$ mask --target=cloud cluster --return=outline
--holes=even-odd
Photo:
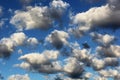
[[[78,29],[76,29],[80,31],[78,35],[84,35],[80,33],[83,33],[84,31],[84,33],[92,29],[97,27],[101,27],[104,26],[102,27],[107,28],[105,27],[114,29],[119,27],[117,26],[120,25],[119,22],[120,24],[119,20],[120,18],[119,14],[120,16],[120,12],[119,5],[120,7],[119,3],[119,0],[108,0],[108,3],[106,5],[99,7],[94,7],[85,12],[83,12],[79,13],[74,16],[72,16],[72,20],[73,24],[78,25]],[[114,28],[113,26],[114,24]],[[109,27],[107,27],[108,25]]]
[[[55,73],[61,71],[61,67],[58,61],[57,63],[56,60],[57,60],[59,56],[59,52],[57,51],[49,50],[47,50],[42,53],[30,53],[20,57],[20,58],[18,59],[23,60],[25,61],[20,64],[16,64],[15,66],[20,67],[27,70],[35,72],[46,73]]]
[[[2,38],[0,41],[0,57],[4,57],[5,58],[10,56],[11,54],[11,52],[13,52],[15,47],[22,45],[23,45],[25,40],[26,40],[27,36],[22,32],[20,32],[12,34],[9,38]]]
[[[39,43],[37,39],[33,37],[31,38],[32,37],[28,38],[23,32],[16,32],[18,33],[14,33],[9,36],[11,37],[6,38],[2,38],[0,41],[0,58],[5,58],[10,57],[11,53],[15,50],[16,47],[21,46],[29,45],[29,47],[34,47],[38,45]]]
[[[100,46],[99,45],[96,49],[98,53],[98,54],[110,57],[120,57],[120,53],[119,55],[120,51],[120,46],[118,45],[111,45],[107,47]]]
[[[71,57],[66,60],[66,65],[64,65],[64,72],[68,74],[68,76],[72,77],[73,78],[79,78],[80,76],[84,71],[83,65],[81,64],[80,63],[76,58],[73,58]]]
[[[39,6],[32,7],[28,7],[28,10],[26,11],[15,11],[15,14],[10,21],[11,24],[15,25],[18,30],[24,30],[24,29],[26,30],[38,28],[43,29],[47,29],[51,27],[53,22],[56,20],[54,19],[59,19],[63,14],[69,5],[68,3],[64,2],[61,0],[54,0],[50,3],[50,7],[46,6],[41,7]]]
[[[58,49],[60,49],[63,45],[67,45],[68,43],[67,39],[69,38],[69,34],[67,32],[55,30],[45,38],[45,41],[50,43]]]
[[[97,33],[92,32],[90,35],[91,35],[92,39],[98,43],[99,43],[103,46],[108,46],[115,40],[115,36],[114,36],[107,34],[104,35]]]
[[[17,74],[15,75],[13,75],[9,76],[8,80],[30,80],[30,79],[28,75],[28,74],[23,75]]]
[[[108,70],[103,70],[99,71],[99,73],[101,76],[108,77],[113,77],[118,75],[116,74],[119,74],[117,70],[113,70],[112,69]]]

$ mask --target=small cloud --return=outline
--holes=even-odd
[[[29,78],[28,74],[22,75],[18,74],[13,75],[9,76],[7,80],[30,80],[30,76]]]

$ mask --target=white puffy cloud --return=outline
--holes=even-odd
[[[59,63],[59,62],[56,61],[59,55],[59,53],[60,52],[51,50],[48,50],[44,51],[44,52],[40,54],[41,53],[31,53],[24,55],[19,58],[20,60],[24,60],[25,61],[20,64],[17,64],[14,66],[19,67],[20,67],[27,70],[35,72],[48,73],[53,73],[57,72],[62,71],[62,69]]]
[[[106,67],[107,66],[118,66],[119,62],[120,61],[116,58],[107,57],[105,58],[104,59]]]
[[[23,45],[25,40],[27,37],[23,32],[18,32],[20,33],[15,33],[10,36],[11,40],[15,42],[17,46],[18,45]]]
[[[101,59],[94,58],[94,60],[93,58],[91,64],[94,70],[100,70],[104,68],[105,66],[105,62]]]
[[[54,46],[59,49],[60,48],[64,45],[67,45],[68,44],[67,39],[69,38],[69,34],[67,32],[55,30],[53,32],[46,37],[45,41],[50,43]]]
[[[0,53],[1,57],[8,57],[12,54],[10,53],[13,52],[15,47],[19,46],[24,44],[24,42],[27,37],[24,33],[20,32],[16,33],[14,33],[8,38],[2,38],[0,41]]]
[[[120,46],[118,45],[111,45],[107,47],[99,46],[97,47],[96,50],[100,55],[102,55],[110,57],[120,57],[120,53],[119,55],[120,51]]]
[[[114,77],[118,75],[119,74],[117,70],[115,70],[109,69],[111,70],[103,70],[99,71],[99,73],[101,76],[109,78],[110,77]]]
[[[80,77],[82,73],[84,70],[82,63],[81,65],[80,62],[75,58],[70,57],[70,58],[67,59],[66,61],[67,61],[65,66],[64,64],[64,72],[66,72],[69,76],[73,78]]]
[[[63,14],[65,10],[66,10],[69,5],[68,3],[64,2],[61,0],[53,0],[50,5],[51,9],[50,7],[50,12],[51,16],[55,19],[59,19]]]
[[[9,76],[8,80],[30,80],[30,79],[28,75],[28,74],[23,75],[17,74],[15,75],[13,75]]]
[[[32,37],[31,37],[27,39],[27,45],[31,47],[36,47],[39,43],[39,42],[36,38]]]
[[[119,0],[109,0],[107,4],[103,6],[97,7],[93,7],[88,10],[89,11],[78,13],[74,16],[72,16],[72,20],[73,24],[78,25],[78,29],[76,29],[80,31],[78,35],[83,35],[84,32],[85,34],[85,32],[97,27],[105,27],[114,29],[119,27],[118,26],[114,26],[114,27],[110,25],[119,25],[120,25],[119,22],[120,24],[119,18],[120,20],[120,12],[119,5],[120,7],[119,2]],[[108,26],[109,24],[109,27],[106,26]]]
[[[84,74],[83,77],[85,79],[90,79],[91,78],[93,74],[89,72],[88,72]]]
[[[33,7],[29,7],[27,11],[16,11],[15,14],[10,21],[11,24],[15,25],[18,30],[22,30],[26,29],[25,30],[37,28],[43,29],[47,29],[51,27],[51,26],[54,21],[54,19],[59,19],[67,8],[68,7],[68,3],[64,2],[61,0],[53,0],[50,4],[50,8],[47,6],[42,7],[38,6]]]
[[[104,35],[97,33],[92,32],[91,34],[90,34],[93,40],[103,45],[104,46],[108,46],[115,40],[115,36],[110,35],[106,34]]]
[[[94,80],[109,80],[107,78],[99,76],[95,77],[94,76]]]
[[[17,27],[19,31],[20,30],[27,29],[25,30],[36,28],[40,28],[44,29],[49,28],[52,22],[52,21],[47,13],[48,13],[48,7],[35,7],[33,8],[32,8],[25,12],[26,11],[17,11],[13,17],[12,18],[10,22],[12,24],[16,26],[16,29]]]

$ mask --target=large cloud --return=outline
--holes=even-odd
[[[47,73],[55,73],[61,71],[62,71],[61,67],[58,61],[56,61],[59,55],[59,52],[57,51],[49,50],[51,51],[48,50],[44,51],[44,52],[40,54],[41,53],[33,53],[27,54],[23,56],[22,56],[18,59],[23,60],[25,61],[20,64],[16,64],[15,66],[20,67],[24,69],[29,70],[34,72]]]
[[[54,30],[51,34],[46,37],[45,41],[50,43],[58,49],[62,47],[63,45],[67,45],[68,43],[67,39],[69,38],[69,34],[66,32],[62,31]]]
[[[24,33],[20,32],[19,33],[15,33],[13,34],[8,38],[2,38],[0,41],[0,56],[3,57],[8,57],[12,54],[10,53],[13,52],[15,47],[19,46],[24,44],[24,42],[27,37]]]
[[[83,33],[83,32],[90,31],[88,30],[95,28],[93,27],[97,28],[95,27],[101,27],[99,26],[103,27],[110,26],[108,27],[107,28],[111,28],[115,29],[113,28],[117,28],[119,27],[115,25],[120,25],[120,20],[119,22],[120,16],[119,17],[120,13],[119,5],[120,7],[119,2],[119,0],[109,0],[107,4],[103,6],[99,7],[94,7],[85,12],[79,13],[72,17],[73,23],[73,24],[78,25],[78,29],[76,29]],[[84,35],[80,33],[79,33],[79,35]],[[113,26],[114,24],[114,27]]]
[[[30,79],[28,75],[28,74],[23,75],[17,74],[15,75],[13,75],[9,76],[8,80],[30,80]]]
[[[37,28],[43,29],[47,29],[51,27],[51,26],[54,21],[54,19],[58,19],[62,16],[64,12],[67,8],[69,5],[69,4],[60,0],[53,0],[50,4],[50,8],[47,6],[42,7],[38,6],[29,8],[31,7],[29,7],[27,11],[16,11],[15,14],[10,21],[11,24],[15,25],[18,30],[22,30],[25,29],[25,30]]]

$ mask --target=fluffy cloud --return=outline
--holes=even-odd
[[[91,64],[94,70],[100,70],[104,68],[105,66],[105,62],[101,59],[94,58],[93,60],[92,58],[92,63]]]
[[[52,51],[47,50],[45,51],[44,52],[40,54],[41,53],[33,53],[27,54],[23,56],[22,56],[18,59],[23,60],[25,61],[20,64],[16,64],[15,66],[20,67],[24,69],[29,70],[34,72],[47,73],[53,73],[58,72],[62,70],[60,65],[58,61],[57,63],[56,61],[59,55],[59,52],[57,51],[50,50]]]
[[[90,35],[91,35],[93,40],[103,45],[104,46],[109,46],[115,39],[115,37],[111,35],[106,34],[104,35],[92,32]]]
[[[107,66],[118,66],[119,62],[120,61],[116,58],[107,57],[105,58],[104,59],[106,67]]]
[[[11,24],[15,25],[18,30],[22,30],[25,29],[25,30],[37,28],[43,29],[47,29],[51,27],[51,26],[54,21],[54,19],[59,19],[67,8],[69,4],[60,0],[52,0],[54,1],[50,3],[50,8],[46,6],[42,7],[37,6],[35,7],[29,7],[27,11],[16,11],[15,14],[10,21]]]
[[[30,80],[29,76],[28,75],[28,74],[23,75],[17,74],[16,75],[12,75],[7,79],[10,80]]]
[[[93,58],[91,63],[91,67],[92,66],[94,70],[98,70],[98,71],[107,67],[109,66],[113,67],[112,66],[114,67],[119,65],[119,61],[118,58],[116,58],[106,57],[101,59],[95,58]]]
[[[96,27],[100,26],[103,27],[103,26],[105,27],[109,25],[110,26],[111,26],[112,27],[107,27],[110,28],[114,28],[112,29],[118,28],[118,26],[114,26],[114,27],[112,26],[110,25],[120,25],[119,22],[120,24],[119,20],[120,18],[119,14],[120,16],[120,12],[119,5],[120,7],[119,2],[119,0],[109,0],[107,4],[103,6],[99,7],[94,7],[85,12],[79,13],[72,17],[73,24],[78,25],[78,30],[80,31],[78,35],[82,35],[81,33],[88,31],[93,28]]]
[[[66,32],[62,31],[54,30],[51,34],[46,37],[45,41],[50,43],[58,49],[62,47],[63,45],[67,45],[68,44],[67,39],[69,38],[69,34]]]
[[[19,46],[24,44],[25,39],[27,38],[25,34],[21,32],[17,33],[12,34],[9,38],[2,38],[0,41],[0,53],[1,57],[8,57],[12,54],[10,53],[13,52],[15,47]]]
[[[118,75],[119,74],[117,70],[115,70],[109,69],[111,70],[103,70],[99,71],[99,73],[101,76],[109,78],[110,77],[114,77]]]
[[[68,75],[69,76],[73,78],[77,78],[81,76],[81,75],[84,71],[83,65],[81,64],[80,63],[76,58],[71,58],[73,57],[69,58],[65,61],[67,61],[66,64],[65,66],[64,64],[64,73],[65,71]]]
[[[34,47],[32,48],[36,47],[38,47],[36,46],[40,43],[39,42],[36,38],[32,37],[31,37],[27,39],[27,43],[28,47]]]
[[[102,55],[110,57],[120,57],[120,53],[119,55],[120,51],[120,46],[118,45],[111,45],[107,47],[100,46],[99,45],[96,49],[99,54]]]
[[[59,20],[63,14],[65,10],[66,10],[69,5],[68,3],[64,2],[61,0],[53,0],[53,1],[50,5],[51,9],[50,7],[50,13],[52,17],[53,18]]]
[[[84,64],[89,66],[90,65],[92,56],[89,54],[90,51],[86,49],[78,49],[74,48],[72,51],[72,56],[74,57],[79,61],[83,62]]]

